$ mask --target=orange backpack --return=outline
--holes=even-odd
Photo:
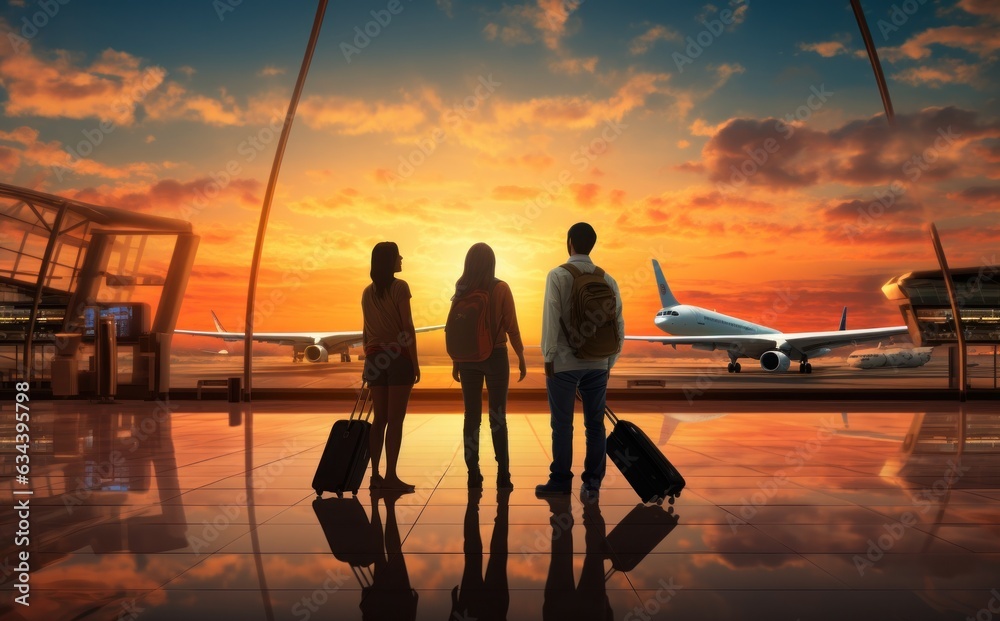
[[[478,362],[486,360],[492,353],[496,339],[495,331],[490,329],[492,311],[491,306],[492,291],[500,281],[495,279],[489,290],[474,290],[453,300],[446,323],[445,332],[447,352],[454,362]]]

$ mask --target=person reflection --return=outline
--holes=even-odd
[[[573,520],[570,497],[565,495],[547,497],[551,512],[550,523],[552,527],[551,554],[550,566],[544,590],[542,618],[547,621],[561,621],[569,618],[575,621],[597,620],[610,621],[615,617],[606,592],[604,563],[606,548],[606,526],[596,497],[588,497],[584,504],[583,517],[585,537],[585,556],[579,583],[575,584],[573,566],[573,543],[572,534]]]
[[[482,571],[483,559],[483,549],[479,524],[479,505],[482,495],[482,489],[470,489],[464,523],[464,549],[465,565],[460,589],[456,585],[452,590],[452,613],[449,619],[476,619],[482,621],[501,621],[506,620],[510,602],[507,574],[509,504],[510,490],[497,491],[497,510],[494,528],[490,544],[490,555],[484,580]]]
[[[401,540],[397,523],[395,503],[405,491],[397,489],[372,490],[371,515],[371,532],[377,552],[375,558],[371,585],[363,587],[360,607],[363,619],[377,621],[391,621],[412,620],[416,618],[418,594],[411,588],[407,570],[401,547]],[[385,506],[386,518],[384,530],[378,504],[381,498]]]

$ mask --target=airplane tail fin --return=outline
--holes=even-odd
[[[672,293],[669,287],[657,260],[653,258],[652,263],[658,289],[658,292],[662,307],[671,307],[680,304]]]
[[[847,309],[846,305],[843,309],[839,327],[838,330],[842,331],[846,330],[847,314]]]
[[[214,324],[218,333],[227,332],[222,325],[216,314],[215,315],[214,310],[210,310]]]

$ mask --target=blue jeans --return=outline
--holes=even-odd
[[[550,481],[553,485],[570,487],[572,478],[573,419],[576,391],[580,392],[582,398],[586,445],[583,473],[581,477],[584,486],[598,490],[606,470],[606,442],[604,418],[608,372],[602,369],[562,371],[545,378],[551,415],[553,461],[550,467]]]

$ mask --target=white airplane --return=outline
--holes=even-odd
[[[654,325],[672,336],[624,336],[628,340],[656,342],[666,345],[690,345],[695,349],[706,351],[724,350],[730,359],[727,371],[739,373],[741,368],[738,358],[758,358],[761,368],[769,372],[786,372],[793,360],[799,360],[799,373],[812,373],[812,367],[808,359],[828,354],[833,348],[908,334],[906,326],[852,330],[846,330],[846,307],[843,313],[839,330],[810,332],[786,333],[764,326],[695,306],[680,304],[669,288],[658,262],[654,259],[652,263],[662,306],[654,318]]]
[[[349,348],[362,345],[363,334],[360,330],[349,332],[304,332],[270,333],[259,332],[253,335],[253,340],[258,342],[291,345],[293,349],[293,362],[298,362],[303,359],[313,363],[327,362],[330,353],[340,353],[341,362],[351,362]],[[216,331],[200,331],[176,329],[173,333],[220,338],[224,341],[243,341],[246,337],[244,332],[227,332],[214,312],[210,310]],[[443,325],[415,328],[415,332],[425,332],[444,328]]]
[[[880,342],[877,347],[857,350],[851,353],[846,359],[849,366],[860,369],[869,369],[885,367],[913,368],[922,366],[930,360],[933,347],[886,347]]]

